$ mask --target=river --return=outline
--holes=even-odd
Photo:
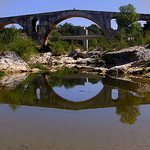
[[[6,76],[0,79],[0,141],[0,149],[5,150],[22,150],[26,149],[33,150],[115,150],[150,150],[150,104],[150,79],[143,78],[139,76],[118,77],[110,76],[103,76],[78,72],[74,70],[64,68],[56,72],[37,74],[27,74]]]

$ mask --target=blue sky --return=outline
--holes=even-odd
[[[64,10],[72,9],[74,8],[84,10],[88,10],[107,11],[118,11],[118,8],[123,5],[132,4],[133,4],[136,9],[138,13],[143,13],[150,14],[150,0],[0,0],[0,17],[14,16],[28,14],[41,13],[46,12],[50,12]],[[76,18],[76,19],[73,18],[68,20],[67,21],[76,25],[87,25],[91,24],[91,22],[85,19]]]

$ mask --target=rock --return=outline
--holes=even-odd
[[[124,64],[126,65],[115,66],[111,68],[106,71],[106,74],[117,74],[121,73],[122,74],[126,74],[126,73],[128,69],[131,65],[132,64]]]
[[[78,61],[77,59],[76,64],[87,64],[87,61],[90,59],[84,59],[78,58]]]
[[[74,58],[75,60],[79,58],[88,58],[92,56],[92,54],[91,54],[86,51],[82,52],[80,52],[73,56],[73,60]]]
[[[50,52],[46,52],[48,53],[43,53],[35,55],[32,56],[28,61],[29,64],[42,64],[51,65],[52,61],[52,55],[54,55]]]
[[[150,50],[145,48],[145,47],[136,46],[134,47],[133,47],[125,49],[118,51],[105,53],[102,57],[102,60],[104,60],[106,64],[107,65],[112,64],[110,65],[117,66],[127,64],[132,62],[136,62],[147,61],[150,59]]]
[[[100,58],[103,54],[105,51],[105,49],[103,48],[98,48],[100,49],[96,49],[89,52],[87,51],[81,52],[77,52],[73,57],[73,59],[77,60],[79,58],[84,58],[82,59],[87,58],[91,58],[89,57],[94,58]]]
[[[31,69],[32,74],[33,73],[36,73],[42,71],[38,68],[33,68],[35,69]]]
[[[95,49],[89,52],[89,53],[91,56],[96,55],[100,56],[99,57],[103,56],[101,55],[105,53],[105,49],[103,48],[98,48],[100,49]]]
[[[8,73],[17,72],[21,72],[30,71],[30,68],[25,61],[20,58],[19,55],[14,52],[10,51],[0,51],[0,70]]]
[[[108,69],[103,67],[94,67],[93,70],[94,72],[98,72],[104,74],[106,73]]]
[[[87,60],[87,65],[94,64],[98,66],[104,66],[105,64],[105,62],[103,60],[90,58]]]
[[[150,73],[146,73],[144,76],[144,77],[149,78],[150,78]]]
[[[144,67],[133,67],[128,69],[128,74],[142,74],[150,71],[150,67],[142,68]]]
[[[52,60],[52,64],[54,65],[56,65],[65,64],[63,65],[68,64],[76,64],[76,59],[75,61],[72,57],[60,56],[56,56],[58,57],[53,57]]]
[[[68,57],[74,57],[78,52],[75,50],[73,50],[69,53]]]

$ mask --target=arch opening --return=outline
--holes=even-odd
[[[116,19],[111,19],[111,29],[116,30],[118,30],[118,25],[116,21]]]
[[[143,25],[147,23],[147,21],[141,20],[137,22],[140,23],[142,28],[145,26]]]
[[[37,19],[33,19],[32,22],[32,32],[39,32],[39,20]]]
[[[17,31],[18,34],[24,38],[28,37],[27,36],[26,30],[19,24],[11,22],[4,22],[6,23],[1,23],[0,25],[0,29],[1,31],[6,29],[7,30],[13,29]]]
[[[103,32],[102,28],[101,28],[92,20],[88,18],[75,16],[61,19],[52,24],[48,31],[47,32],[45,42],[46,46],[48,42],[53,36],[53,31],[58,31],[61,37],[61,40],[67,42],[69,42],[69,45],[72,45],[72,48],[69,50],[79,50],[77,51],[86,50],[92,50],[92,49],[100,47],[97,43],[101,43],[97,41],[100,40],[101,36],[104,35]]]
[[[85,23],[90,24],[89,22],[91,22],[91,24],[94,24],[100,29],[103,34],[106,34],[103,32],[105,32],[102,27],[102,25],[96,23],[93,19],[80,15],[70,15],[68,16],[62,17],[62,18],[55,21],[49,28],[46,33],[44,37],[45,39],[45,44],[47,44],[47,42],[49,34],[51,34],[52,30],[54,30],[60,23],[64,23],[68,20],[73,24],[77,25],[79,23],[82,27],[86,25],[83,25],[83,21],[77,21],[78,20],[84,20],[84,22],[87,22]],[[74,21],[75,19],[76,21]]]

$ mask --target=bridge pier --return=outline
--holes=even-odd
[[[86,39],[87,40],[83,40],[83,47],[84,51],[88,51],[88,40]]]

